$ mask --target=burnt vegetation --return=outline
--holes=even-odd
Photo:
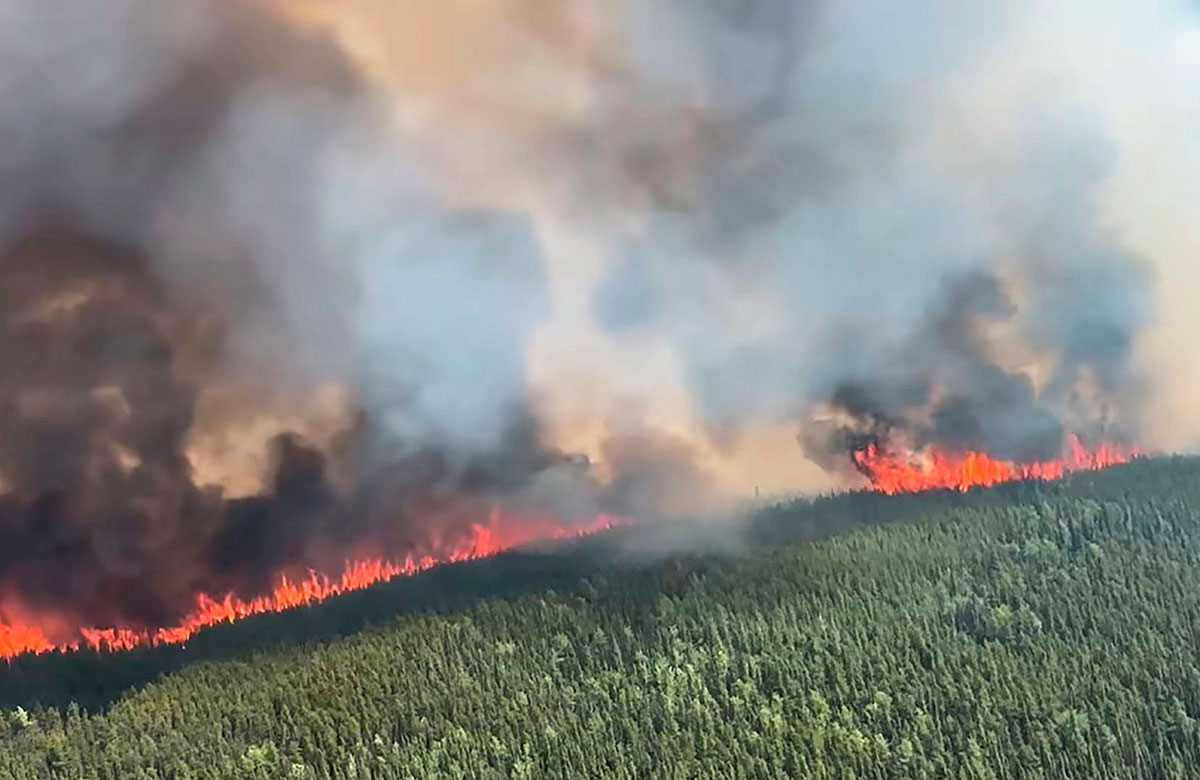
[[[891,497],[863,493],[777,506],[756,514],[748,528],[752,543],[746,554],[694,555],[633,564],[622,556],[633,530],[588,540],[556,553],[526,553],[446,568],[306,609],[254,619],[201,634],[189,645],[107,657],[88,654],[19,659],[4,670],[0,776],[18,778],[235,777],[1004,777],[1187,776],[1200,759],[1200,522],[1200,460],[1179,458],[1140,461],[1098,473],[1077,473],[1058,483],[1018,483],[964,494],[941,492]]]

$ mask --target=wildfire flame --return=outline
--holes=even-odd
[[[548,519],[512,518],[493,508],[486,523],[472,525],[470,534],[439,551],[418,556],[408,555],[401,560],[374,558],[349,561],[338,578],[312,571],[304,578],[294,580],[285,574],[279,574],[277,585],[270,593],[246,601],[229,592],[219,599],[203,593],[197,596],[195,609],[177,626],[152,629],[112,627],[108,628],[80,627],[73,631],[79,638],[65,642],[55,642],[41,626],[0,623],[0,658],[10,659],[25,653],[40,654],[55,651],[72,651],[87,647],[100,651],[122,651],[142,647],[183,643],[204,627],[232,622],[255,615],[292,609],[400,577],[413,575],[442,564],[481,559],[539,541],[580,538],[626,524],[625,520],[605,515],[597,516],[592,522],[580,525],[564,526]]]
[[[265,613],[289,610],[400,577],[415,575],[438,565],[484,558],[539,541],[585,537],[628,523],[622,519],[601,514],[587,524],[565,526],[551,519],[515,518],[493,508],[486,522],[474,524],[467,535],[424,554],[409,554],[398,560],[367,558],[348,561],[337,578],[313,570],[300,579],[280,573],[273,591],[247,600],[229,592],[218,598],[202,593],[197,595],[195,608],[179,625],[159,628],[100,627],[72,627],[65,632],[75,637],[64,642],[53,638],[63,634],[60,615],[47,620],[52,629],[31,622],[4,621],[5,605],[0,601],[0,658],[10,659],[23,654],[90,649],[111,652],[185,642],[203,628]],[[874,490],[890,494],[946,489],[962,491],[1019,480],[1056,480],[1073,471],[1096,470],[1130,461],[1142,454],[1136,450],[1106,443],[1090,451],[1073,435],[1061,459],[1027,464],[1000,460],[980,452],[954,453],[933,446],[920,455],[888,453],[873,444],[853,454],[854,463],[870,480]]]
[[[1096,470],[1127,462],[1141,454],[1137,450],[1104,443],[1093,450],[1084,447],[1077,437],[1071,435],[1066,451],[1059,460],[1023,464],[995,459],[981,452],[952,453],[936,447],[931,448],[920,458],[883,452],[873,444],[853,454],[854,463],[871,481],[873,489],[891,495],[902,493],[941,489],[965,492],[973,488],[1023,480],[1056,481],[1072,471]]]

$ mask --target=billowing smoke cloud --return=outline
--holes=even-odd
[[[1,579],[8,622],[28,612],[62,613],[86,626],[168,626],[194,607],[197,593],[262,593],[284,569],[334,571],[351,555],[418,552],[466,527],[501,498],[516,509],[565,513],[564,523],[598,510],[580,465],[542,443],[523,388],[523,342],[547,305],[527,217],[463,214],[443,206],[408,158],[388,100],[329,33],[306,27],[269,3],[218,0],[149,8],[133,2],[100,9],[7,3],[5,91],[13,110],[2,120],[3,248],[0,263],[0,389]],[[556,496],[582,493],[570,512]]]
[[[0,130],[0,610],[53,610],[92,625],[166,625],[191,607],[196,593],[259,592],[283,569],[330,569],[354,554],[404,554],[469,523],[490,505],[581,520],[602,511],[651,518],[720,511],[742,495],[859,485],[848,455],[867,443],[915,450],[931,445],[1027,461],[1054,456],[1069,435],[1155,447],[1192,445],[1194,260],[1192,149],[1200,18],[1185,4],[1061,4],[911,2],[428,0],[186,0],[169,4],[2,1],[0,90],[7,104]]]

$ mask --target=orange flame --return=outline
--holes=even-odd
[[[338,579],[311,570],[304,579],[294,581],[282,573],[272,592],[246,601],[229,592],[219,600],[203,593],[197,596],[195,609],[177,626],[152,629],[79,627],[75,631],[79,639],[65,642],[53,642],[43,629],[33,625],[0,623],[0,658],[9,659],[25,653],[38,654],[55,651],[72,651],[87,647],[100,651],[120,651],[143,647],[182,643],[203,628],[221,623],[229,623],[255,615],[292,609],[400,577],[413,575],[442,564],[481,559],[539,541],[579,538],[627,524],[623,519],[601,515],[588,524],[564,526],[547,519],[513,521],[494,509],[486,523],[473,525],[467,536],[437,553],[415,556],[411,554],[399,561],[376,558],[348,561]]]
[[[1085,448],[1076,436],[1070,436],[1066,453],[1058,460],[1025,464],[999,460],[980,452],[952,453],[933,447],[921,459],[881,452],[875,444],[853,454],[854,463],[870,478],[873,489],[889,494],[945,489],[966,492],[972,488],[1022,480],[1056,480],[1073,471],[1096,470],[1127,462],[1141,454],[1137,450],[1104,443],[1092,451]]]

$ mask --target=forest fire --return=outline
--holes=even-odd
[[[603,514],[586,524],[565,526],[549,518],[515,518],[494,508],[485,523],[474,524],[468,534],[437,549],[395,560],[368,558],[347,562],[340,576],[332,577],[312,571],[302,578],[292,578],[282,572],[273,591],[247,600],[229,592],[219,599],[203,593],[197,596],[195,609],[179,625],[159,628],[75,627],[76,640],[56,641],[51,638],[52,632],[33,624],[0,624],[0,658],[9,659],[26,653],[39,654],[55,651],[73,651],[85,648],[109,652],[184,642],[203,628],[270,612],[279,612],[314,603],[400,577],[415,575],[439,565],[481,559],[539,542],[582,538],[626,524],[627,520]]]
[[[1096,470],[1127,462],[1141,454],[1135,449],[1104,443],[1093,449],[1086,448],[1077,437],[1071,436],[1065,453],[1060,459],[1025,464],[997,459],[980,452],[953,453],[934,447],[919,458],[883,452],[874,444],[853,453],[854,464],[871,480],[873,489],[890,495],[931,490],[946,489],[964,492],[974,488],[1021,480],[1056,480],[1073,471]]]

